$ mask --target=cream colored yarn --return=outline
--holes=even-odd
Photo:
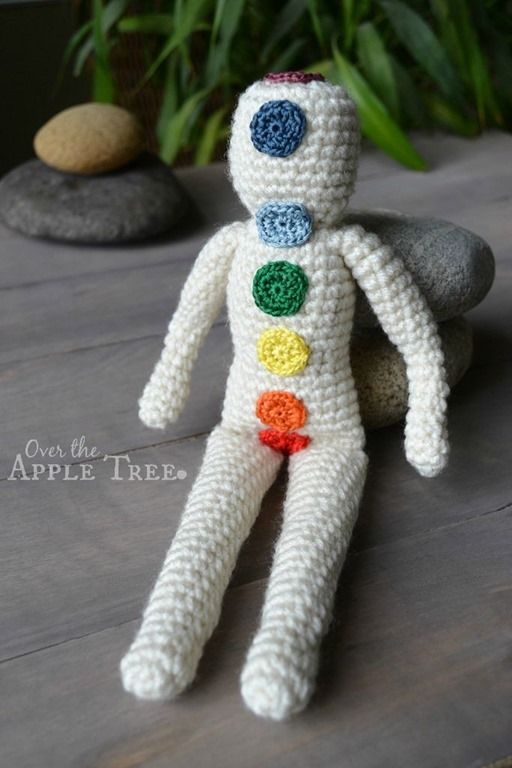
[[[148,426],[161,427],[178,417],[187,397],[192,367],[200,346],[226,295],[234,350],[221,423],[211,434],[202,466],[187,503],[182,520],[145,611],[140,629],[121,666],[124,688],[143,698],[171,698],[192,682],[203,647],[218,620],[222,599],[240,547],[284,456],[258,439],[262,427],[255,410],[260,394],[277,390],[293,393],[307,408],[306,424],[293,433],[306,446],[291,455],[283,521],[259,627],[242,672],[242,695],[248,707],[257,714],[279,720],[303,709],[313,692],[320,641],[328,626],[334,593],[354,524],[366,474],[365,440],[348,356],[357,281],[361,285],[387,334],[405,357],[410,393],[405,438],[406,459],[424,476],[435,476],[447,462],[446,405],[447,388],[440,342],[431,312],[402,264],[376,237],[357,226],[343,227],[343,211],[355,182],[359,135],[354,106],[342,88],[323,82],[283,83],[260,81],[243,93],[234,117],[229,157],[233,185],[252,215],[256,215],[267,202],[299,203],[314,221],[313,233],[305,243],[281,248],[262,240],[255,218],[223,228],[205,245],[188,279],[166,336],[163,352],[140,400],[140,417]],[[298,105],[306,117],[307,129],[298,148],[287,157],[272,157],[257,150],[251,141],[250,122],[263,103],[281,98]],[[252,295],[254,274],[263,266],[284,260],[307,276],[307,295],[300,309],[287,316],[274,316],[260,309]],[[284,375],[269,370],[261,360],[261,338],[297,338],[297,365],[283,366]]]

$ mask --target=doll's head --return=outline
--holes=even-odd
[[[252,214],[269,201],[298,203],[305,206],[316,224],[333,225],[338,222],[353,190],[356,176],[359,147],[359,125],[354,104],[342,87],[329,84],[319,75],[309,75],[299,72],[271,74],[250,86],[241,96],[234,114],[228,157],[233,184],[241,200]]]

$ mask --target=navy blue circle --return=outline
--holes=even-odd
[[[271,201],[261,206],[256,213],[256,222],[259,238],[262,242],[275,247],[292,247],[301,245],[309,239],[313,231],[313,223],[312,218],[307,209],[302,204],[287,202],[275,202]]]
[[[272,100],[263,104],[253,117],[250,124],[251,137],[253,144],[258,151],[274,157],[287,157],[295,151],[302,141],[306,128],[306,118],[301,108],[296,104],[288,100]]]

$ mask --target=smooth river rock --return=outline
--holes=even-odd
[[[133,164],[119,171],[105,175],[89,176],[62,173],[50,168],[39,160],[32,160],[14,169],[0,181],[0,217],[6,225],[26,235],[66,241],[90,243],[117,243],[140,241],[162,235],[171,230],[189,207],[188,198],[169,167],[152,155],[143,155]]]
[[[359,399],[361,414],[364,426],[369,429],[384,427],[400,420],[405,416],[407,409],[408,387],[404,359],[379,328],[365,331],[353,337],[351,351],[351,361]],[[461,379],[471,363],[472,351],[472,330],[467,320],[461,317],[440,323],[439,329],[444,351],[448,383],[452,388]]]
[[[141,153],[144,145],[144,138],[142,128],[133,114],[118,106],[100,103],[86,103],[69,108],[52,117],[36,134],[34,140],[34,149],[37,156],[47,165],[61,171],[89,175],[107,172],[118,169],[129,163]]]
[[[446,320],[464,313],[481,302],[492,286],[495,272],[494,257],[488,244],[478,235],[441,219],[413,217],[394,212],[353,210],[346,213],[344,224],[361,224],[366,230],[376,233],[385,244],[390,245],[410,271],[438,321]],[[361,327],[374,327],[379,323],[364,296],[359,290],[356,308],[355,325]]]

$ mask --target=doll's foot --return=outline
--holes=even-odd
[[[241,675],[241,688],[242,696],[247,707],[256,715],[278,721],[284,720],[304,709],[308,702],[313,691],[314,683],[314,675],[305,673],[292,664],[283,663],[283,659],[273,655],[266,657],[251,657],[251,653]]]
[[[196,663],[176,656],[172,656],[160,649],[147,648],[141,649],[134,649],[129,651],[122,660],[120,667],[123,686],[125,690],[139,698],[149,700],[169,700],[180,694],[192,681],[195,675]]]

